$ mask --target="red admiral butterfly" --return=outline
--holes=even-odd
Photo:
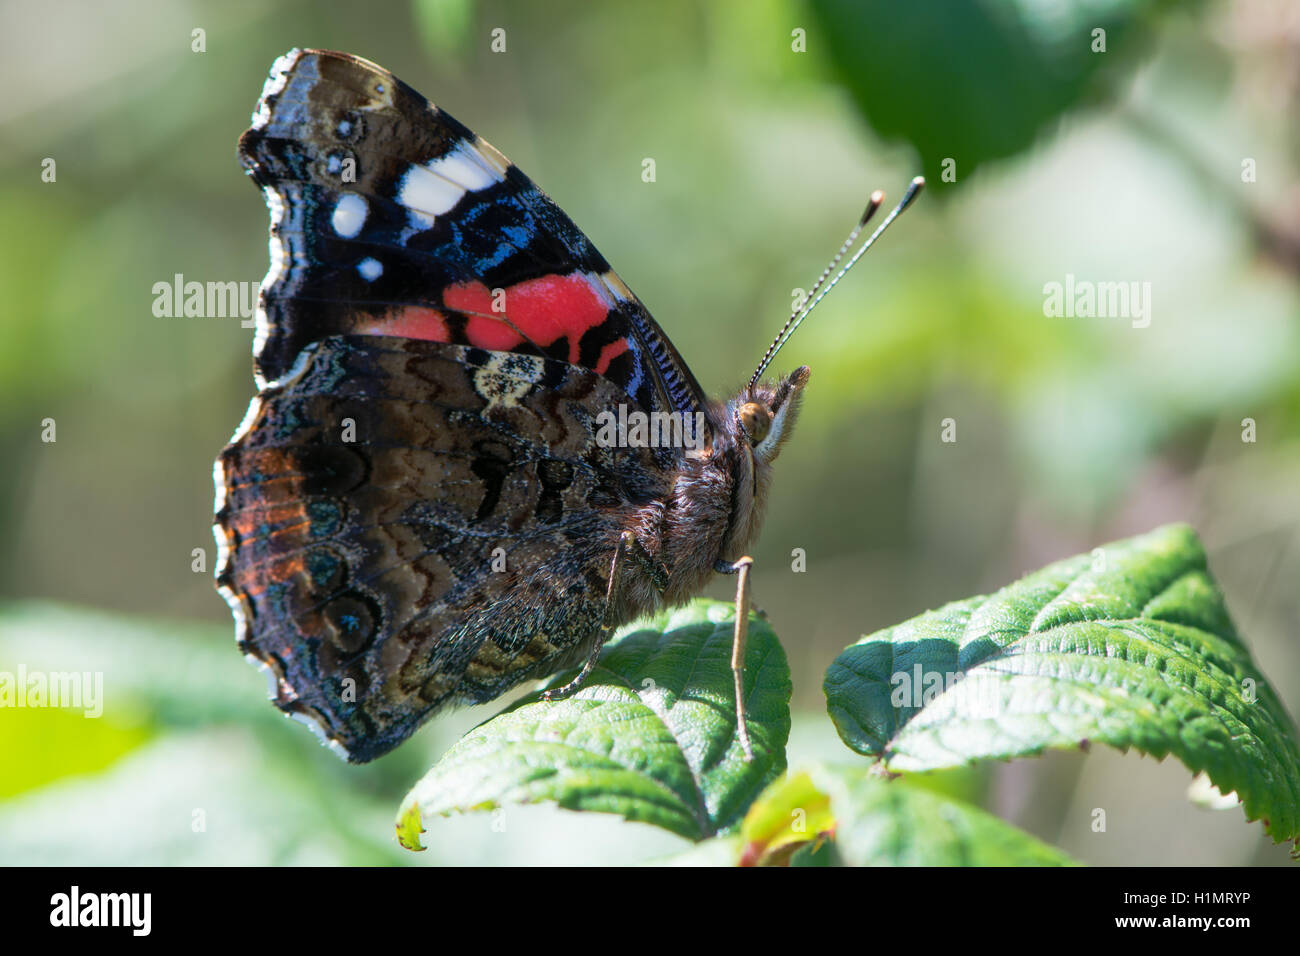
[[[577,678],[551,696],[572,692],[589,673],[610,630],[662,606],[680,604],[698,594],[715,572],[738,573],[736,679],[739,738],[749,754],[741,666],[748,607],[748,547],[758,529],[776,455],[792,430],[809,372],[806,366],[773,383],[758,381],[780,346],[820,297],[791,317],[748,384],[728,402],[711,401],[650,314],[571,220],[502,154],[385,70],[357,57],[330,51],[293,50],[275,62],[238,155],[271,209],[270,270],[262,284],[254,349],[258,395],[215,467],[218,586],[236,616],[239,647],[269,674],[273,701],[354,763],[372,760],[397,746],[443,705],[488,702],[519,684],[583,664]],[[882,200],[879,193],[819,284],[823,296],[885,226],[878,230],[829,285],[824,282]],[[918,178],[885,224],[905,208],[922,184]]]

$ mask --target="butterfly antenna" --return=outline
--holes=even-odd
[[[884,201],[884,191],[877,190],[871,194],[863,214],[834,257],[825,269],[811,290],[803,295],[787,321],[778,334],[760,363],[759,369],[749,383],[751,387],[774,356],[780,342],[805,306],[818,291],[860,234],[863,229]]]
[[[884,194],[880,189],[873,193],[863,214],[856,225],[811,290],[804,296],[770,346],[749,382],[751,389],[786,342],[809,314],[872,245],[896,218],[910,206],[924,186],[924,178],[919,176],[913,179],[901,200],[852,257],[827,284],[827,280],[883,202]]]

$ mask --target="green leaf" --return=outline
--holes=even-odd
[[[6,756],[0,774],[0,799],[32,790],[59,779],[96,773],[148,741],[152,730],[139,714],[112,715],[99,719],[87,719],[84,712],[68,707],[51,707],[40,709],[0,705],[0,752]],[[0,674],[0,683],[8,676]]]
[[[421,842],[420,837],[425,831],[423,827],[418,805],[412,804],[403,806],[399,814],[396,826],[397,834],[397,841],[402,848],[413,851],[422,851],[427,849]]]
[[[398,815],[399,829],[410,834],[430,815],[502,808],[511,804],[552,801],[564,808],[621,814],[628,820],[651,823],[696,841],[737,827],[752,799],[784,770],[791,686],[784,650],[764,620],[751,616],[745,665],[748,723],[755,759],[747,763],[736,735],[733,679],[730,666],[734,612],[732,604],[701,600],[622,630],[607,646],[583,688],[568,699],[546,703],[533,694],[471,731],[446,753],[407,796]],[[560,675],[551,686],[559,686],[572,675]]]
[[[808,774],[816,788],[827,795],[836,824],[833,847],[840,863],[853,866],[1049,866],[1075,865],[1073,860],[1064,853],[983,810],[899,780],[883,780],[866,768],[814,767]]]
[[[807,772],[789,775],[773,784],[751,806],[741,826],[741,835],[744,841],[743,852],[740,862],[744,865],[766,865],[784,863],[800,848],[833,831],[836,822],[828,796],[814,784]]]
[[[1222,793],[1237,792],[1249,819],[1261,818],[1277,842],[1300,835],[1300,753],[1293,724],[1236,634],[1196,534],[1186,525],[1172,525],[1051,565],[993,594],[956,602],[865,638],[845,650],[828,669],[824,685],[830,714],[845,744],[862,754],[879,755],[890,771],[922,771],[1100,742],[1162,758],[1172,753],[1194,772],[1205,772]]]
[[[933,184],[941,184],[944,158],[955,160],[956,182],[962,182],[983,163],[1025,150],[1067,111],[1100,91],[1095,80],[1105,80],[1113,90],[1133,64],[1131,34],[1143,29],[1143,12],[1155,4],[1136,0],[955,0],[937,12],[933,4],[877,0],[813,0],[811,7],[822,28],[809,34],[809,51],[824,48],[868,121],[882,136],[909,141],[920,153],[924,171]],[[1097,28],[1105,31],[1106,52],[1094,52]]]
[[[1076,865],[1066,854],[978,808],[913,783],[883,779],[872,768],[818,765],[778,779],[759,796],[742,823],[740,834],[706,841],[686,853],[659,862],[674,865],[1020,866]]]

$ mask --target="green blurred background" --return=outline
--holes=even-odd
[[[1300,413],[1300,7],[1286,0],[1180,4],[1115,0],[741,0],[539,4],[445,0],[392,3],[1,3],[0,247],[0,668],[103,670],[104,717],[57,710],[0,710],[0,863],[578,863],[640,860],[680,850],[683,841],[639,825],[540,807],[429,823],[425,855],[398,850],[390,826],[401,796],[449,743],[492,710],[445,715],[396,753],[364,768],[345,767],[266,703],[263,679],[236,653],[228,610],[212,588],[211,465],[252,397],[250,333],[237,318],[155,318],[154,282],[259,280],[266,271],[266,209],[233,154],[272,60],[293,45],[343,49],[380,62],[503,150],[566,209],[652,310],[709,391],[725,392],[745,381],[800,289],[809,287],[875,187],[894,195],[920,170],[931,179],[924,197],[805,324],[776,365],[814,369],[800,428],[782,456],[753,584],[791,658],[797,712],[790,759],[849,758],[824,715],[821,676],[836,653],[861,635],[954,599],[992,590],[1039,565],[1175,519],[1201,532],[1240,631],[1293,715],[1300,709]],[[1184,799],[1190,777],[1181,765],[1097,750],[985,768],[941,783],[1091,863],[1272,864],[1287,858],[1236,810],[1206,812]],[[1066,278],[1152,283],[1152,322],[1044,316],[1044,286]],[[1107,809],[1108,832],[1091,832],[1092,808]],[[957,419],[957,442],[940,442],[942,419]],[[791,572],[792,549],[806,549],[807,572]],[[43,419],[57,421],[57,443],[41,442]],[[57,181],[41,182],[44,158],[56,159]],[[505,29],[506,52],[490,50],[493,29]],[[656,182],[641,181],[645,157],[656,160]],[[1257,441],[1242,441],[1244,418],[1255,420]],[[205,52],[192,52],[193,29],[205,30]]]

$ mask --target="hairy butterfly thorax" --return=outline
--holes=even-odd
[[[715,573],[738,574],[735,654],[738,741],[749,752],[741,669],[748,611],[748,550],[759,530],[778,452],[792,432],[809,370],[766,382],[761,375],[797,325],[916,194],[920,181],[834,278],[826,281],[883,200],[879,192],[802,307],[794,312],[746,386],[727,402],[710,401],[662,329],[574,223],[506,157],[390,73],[361,58],[329,51],[293,50],[275,63],[239,149],[241,164],[264,193],[271,215],[270,270],[262,283],[253,352],[258,394],[215,468],[219,588],[235,614],[239,647],[268,675],[272,700],[351,761],[368,761],[394,748],[443,706],[490,701],[520,684],[582,664],[578,677],[549,696],[570,693],[583,682],[611,630],[647,612],[694,598]]]

